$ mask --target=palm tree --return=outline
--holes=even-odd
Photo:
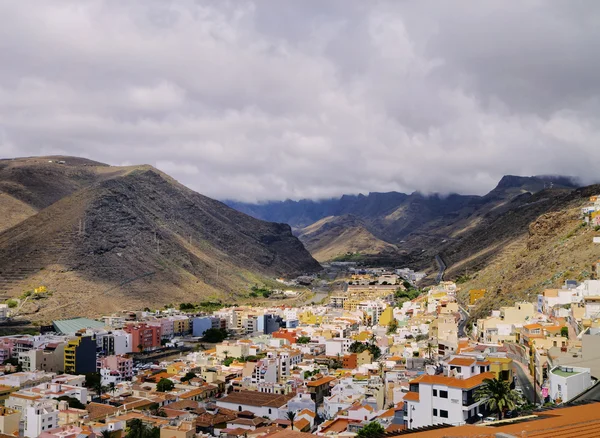
[[[286,415],[286,417],[291,423],[291,429],[293,432],[295,417],[296,419],[296,413],[292,411],[288,411]]]
[[[228,357],[229,352],[228,350],[224,350],[223,353],[225,355],[225,359],[229,358]]]
[[[100,436],[103,438],[111,438],[111,433],[110,431],[105,429],[105,430],[102,431]]]
[[[113,381],[109,383],[109,387],[108,387],[111,394],[114,395],[114,394],[116,390],[116,385],[114,381]]]
[[[514,409],[519,396],[515,391],[511,390],[508,382],[500,379],[495,378],[493,379],[486,379],[483,381],[483,385],[478,388],[475,393],[475,397],[477,401],[483,401],[483,404],[489,408],[493,412],[498,412],[498,419],[502,419],[503,414],[505,411]]]
[[[369,342],[373,345],[375,345],[377,339],[375,333],[372,333],[369,339]]]
[[[94,389],[97,394],[98,398],[100,398],[103,393],[107,392],[107,388],[108,389],[106,386],[102,385],[101,381],[99,381],[94,385]]]

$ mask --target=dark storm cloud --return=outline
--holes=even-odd
[[[152,163],[198,191],[213,197],[252,200],[335,196],[344,193],[398,190],[405,191],[481,193],[489,190],[503,174],[562,173],[593,179],[593,163],[600,162],[599,80],[600,8],[596,2],[500,1],[473,2],[321,1],[64,1],[36,3],[35,9],[25,2],[0,1],[0,156],[17,156],[60,153],[85,156],[114,164]]]

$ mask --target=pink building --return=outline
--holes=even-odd
[[[98,370],[105,369],[112,371],[118,372],[123,380],[130,380],[133,376],[133,359],[126,355],[113,355],[111,356],[103,357],[98,359],[97,364]]]

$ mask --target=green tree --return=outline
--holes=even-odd
[[[102,431],[100,435],[103,438],[111,438],[111,432],[108,430],[106,429]]]
[[[94,388],[100,383],[101,379],[101,377],[99,373],[95,372],[93,373],[87,373],[85,376],[85,381],[84,385],[88,388]]]
[[[211,328],[206,330],[202,339],[204,342],[215,343],[219,343],[226,339],[227,335],[227,331],[223,329],[219,329]]]
[[[381,424],[377,422],[370,422],[357,432],[357,438],[378,438],[384,436],[385,430]]]
[[[368,348],[366,344],[359,341],[355,341],[349,346],[348,351],[351,353],[361,353],[367,349]]]
[[[515,391],[511,390],[508,382],[503,380],[494,378],[495,379],[484,379],[482,387],[481,385],[475,394],[476,401],[482,401],[485,406],[487,406],[490,411],[497,413],[500,420],[502,418],[505,411],[514,409],[519,397]]]
[[[286,415],[286,418],[291,422],[291,426],[290,430],[292,430],[293,432],[295,417],[296,419],[296,413],[292,411],[288,411]]]
[[[306,344],[310,342],[311,338],[308,336],[300,336],[296,341],[297,344]]]
[[[108,387],[104,385],[102,385],[101,381],[98,381],[94,386],[93,388],[96,393],[98,398],[99,398],[105,393],[108,391]]]
[[[569,330],[567,326],[563,326],[565,327],[561,327],[560,333],[562,337],[569,338]]]
[[[197,377],[196,373],[189,371],[191,372],[187,372],[185,376],[182,379],[181,377],[181,382],[186,382],[191,380]]]
[[[138,348],[139,353],[143,353],[144,349],[144,347],[141,343],[137,345],[137,350]]]
[[[226,357],[222,362],[224,366],[230,366],[233,362],[235,359],[230,357]]]
[[[82,403],[81,403],[79,399],[65,395],[65,396],[58,397],[58,399],[56,400],[63,401],[63,400],[67,401],[69,407],[71,408],[84,410],[87,407]]]
[[[392,334],[396,332],[398,328],[398,321],[397,323],[396,319],[392,319],[388,325],[387,328],[387,334]]]
[[[17,307],[18,303],[17,301],[13,299],[9,299],[7,302],[7,304],[9,308],[13,308]]]
[[[116,386],[115,382],[110,382],[108,386],[108,390],[113,396],[116,390]]]
[[[170,379],[165,378],[161,378],[161,380],[157,383],[156,390],[159,392],[165,392],[169,391],[173,389],[175,385],[174,384]]]

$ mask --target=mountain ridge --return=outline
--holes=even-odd
[[[102,169],[100,177],[89,178],[89,184],[75,190],[0,233],[0,288],[9,296],[17,296],[40,285],[45,285],[53,292],[45,306],[31,310],[40,319],[69,316],[75,313],[90,316],[124,307],[139,308],[168,304],[174,302],[214,299],[235,300],[244,298],[252,284],[261,283],[275,276],[293,276],[316,272],[321,268],[292,233],[289,225],[258,220],[228,207],[224,204],[195,192],[150,165],[121,168],[110,167],[111,177],[105,177],[108,169]],[[108,290],[113,291],[100,303],[91,301]],[[32,168],[37,171],[47,166],[33,163]],[[87,172],[96,170],[85,166]]]

